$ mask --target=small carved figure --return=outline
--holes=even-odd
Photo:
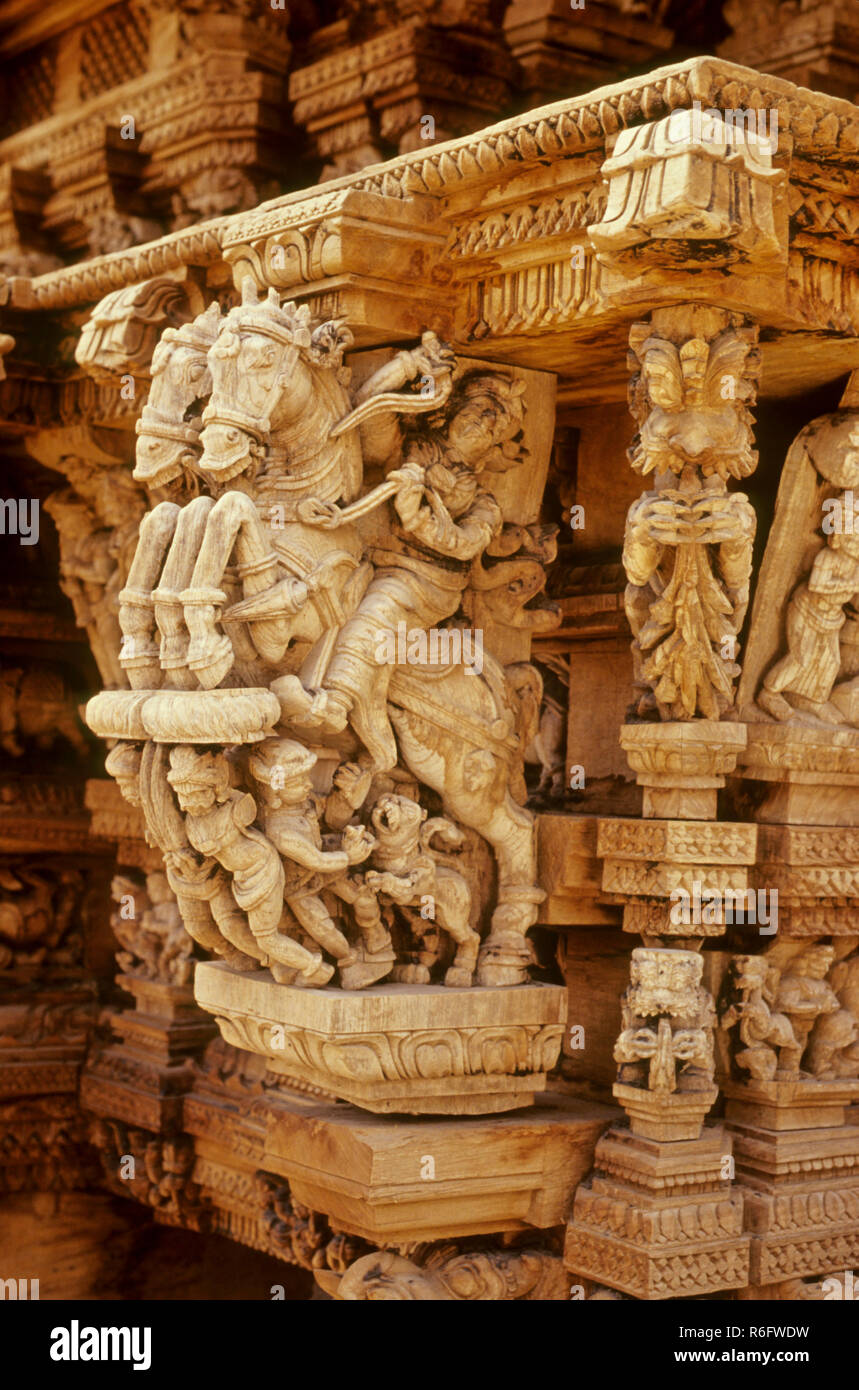
[[[79,755],[85,756],[90,750],[79,723],[73,693],[61,671],[54,667],[39,664],[26,669],[7,667],[0,673],[0,749],[14,757],[22,756],[28,743],[43,751],[51,750],[62,739]]]
[[[374,804],[370,818],[377,838],[364,879],[383,904],[392,906],[409,921],[413,935],[420,937],[435,924],[450,934],[457,946],[455,959],[446,972],[444,983],[449,987],[471,986],[480,942],[479,934],[470,926],[471,894],[464,876],[439,861],[430,844],[436,836],[447,849],[459,847],[465,839],[461,830],[443,816],[427,821],[427,811],[406,797],[384,793]],[[416,962],[395,967],[393,978],[408,983],[430,983],[430,965],[419,958]]]
[[[736,996],[720,1017],[720,1027],[726,1031],[738,1024],[738,1034],[742,1047],[733,1054],[736,1065],[749,1072],[754,1079],[763,1081],[798,1077],[801,1049],[790,1020],[785,1013],[778,1013],[774,1008],[780,973],[764,956],[734,956],[731,965],[730,991]]]
[[[389,936],[379,921],[368,920],[373,914],[369,896],[352,889],[346,881],[348,868],[366,860],[376,842],[363,826],[347,825],[340,835],[323,837],[310,775],[317,756],[298,742],[286,738],[268,740],[249,759],[249,769],[260,789],[262,822],[267,836],[285,861],[283,895],[289,910],[303,929],[338,962],[341,986],[348,989],[363,988],[390,973],[395,958]],[[364,940],[364,952],[355,949],[336,925],[321,895],[323,888],[351,902]]]
[[[859,1077],[859,953],[855,953],[833,965],[829,975],[829,982],[839,1002],[839,1011],[819,1017],[811,1032],[807,1055],[807,1067],[812,1074],[821,1079],[834,1079],[842,1077]]]
[[[840,637],[847,618],[846,607],[859,591],[859,499],[849,490],[838,500],[849,516],[843,533],[832,533],[815,557],[808,577],[796,588],[788,604],[786,620],[787,653],[767,672],[757,699],[758,706],[778,720],[811,723],[841,724],[854,722],[853,713],[857,683],[851,680],[836,685],[842,665]]]
[[[165,874],[158,872],[147,874],[144,887],[125,875],[118,875],[112,880],[111,895],[120,908],[111,915],[111,927],[124,950],[117,953],[116,958],[121,970],[127,975],[179,985],[187,985],[193,974],[192,940],[185,929],[177,901],[170,888]],[[132,909],[130,914],[124,911],[130,897]]]
[[[706,1090],[712,1082],[715,1068],[713,1050],[714,1007],[709,993],[700,985],[704,963],[698,953],[664,948],[638,948],[632,952],[630,985],[622,999],[622,1028],[613,1054],[619,1064],[618,1081],[665,1094]]]
[[[80,959],[82,943],[80,931],[70,931],[83,885],[80,872],[70,867],[44,871],[39,865],[13,862],[0,866],[0,969],[18,965],[40,965],[48,959],[53,966],[75,965]]]
[[[232,893],[257,943],[265,953],[275,979],[310,985],[327,984],[334,968],[323,961],[321,954],[312,954],[278,930],[283,913],[285,874],[278,851],[268,838],[252,826],[258,812],[253,796],[231,788],[229,766],[224,754],[201,753],[186,744],[171,749],[168,781],[175,791],[184,814],[189,842],[199,853],[217,861],[230,875]]]
[[[775,996],[775,1007],[788,1017],[797,1041],[796,1067],[800,1066],[809,1036],[817,1020],[822,1016],[836,1013],[840,1007],[838,999],[826,978],[835,958],[835,950],[831,945],[815,944],[793,959],[781,974]]]

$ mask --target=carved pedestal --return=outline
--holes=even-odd
[[[643,813],[645,818],[665,817],[704,820],[716,819],[718,789],[725,786],[725,777],[734,770],[738,754],[746,742],[746,729],[741,725],[702,720],[694,723],[677,722],[630,724],[621,726],[620,740],[639,785],[644,788]]]
[[[747,1087],[727,1084],[727,1122],[733,1134],[738,1184],[743,1193],[747,1229],[751,1235],[750,1280],[755,1284],[767,1284],[794,1277],[835,1273],[853,1268],[859,1259],[859,1127],[843,1124],[843,1103],[857,1096],[859,1082],[822,1083],[809,1079],[795,1083],[753,1083]]]
[[[704,1129],[700,1137],[676,1143],[647,1139],[613,1127],[597,1144],[594,1175],[577,1190],[565,1247],[565,1262],[573,1276],[605,1284],[640,1299],[660,1299],[710,1295],[724,1289],[743,1287],[748,1281],[748,1239],[743,1236],[743,1202],[724,1175],[731,1150],[730,1139],[720,1125]]]
[[[116,983],[136,997],[137,1010],[115,1010],[108,1015],[116,1040],[90,1060],[81,1082],[81,1103],[92,1112],[156,1130],[174,1131],[181,1123],[182,1099],[193,1080],[192,1058],[215,1033],[211,1023],[195,1004],[193,988],[119,975]]]
[[[560,987],[532,984],[511,990],[487,987],[454,992],[441,986],[382,985],[351,993],[276,985],[266,973],[241,974],[224,965],[208,962],[199,964],[194,987],[198,1004],[215,1015],[223,1037],[230,1043],[268,1057],[271,1069],[334,1094],[363,1108],[377,1112],[483,1114],[526,1107],[546,1085],[546,1074],[557,1062],[566,1012],[566,992]]]
[[[739,757],[739,770],[746,784],[752,787],[759,802],[756,812],[758,821],[774,824],[852,826],[859,816],[859,732],[848,728],[753,724],[748,726],[748,744]]]

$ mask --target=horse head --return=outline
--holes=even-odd
[[[212,303],[206,311],[189,323],[165,330],[153,354],[151,371],[152,381],[149,396],[136,427],[137,436],[135,478],[151,487],[161,487],[175,480],[186,470],[195,470],[200,452],[200,417],[194,406],[211,392],[212,382],[206,356],[217,338],[221,312],[217,303]]]
[[[273,436],[311,414],[319,392],[320,368],[340,368],[343,351],[352,341],[350,332],[331,322],[312,327],[310,307],[281,302],[277,290],[271,287],[266,298],[259,302],[252,280],[244,280],[242,303],[228,313],[208,357],[213,382],[211,397],[203,415],[203,447],[202,470],[212,481],[227,482],[254,466],[269,446]]]

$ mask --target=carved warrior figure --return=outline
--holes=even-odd
[[[395,666],[379,654],[401,622],[424,632],[438,624],[462,625],[472,578],[483,554],[505,555],[537,540],[506,524],[491,488],[492,473],[522,464],[523,384],[505,371],[463,369],[431,332],[412,351],[399,351],[353,394],[342,358],[352,336],[340,322],[314,324],[307,308],[282,303],[274,290],[261,302],[245,280],[242,303],[221,317],[216,307],[164,335],[154,357],[152,391],[139,423],[136,477],[157,494],[174,493],[147,514],[120,603],[121,665],[135,699],[116,724],[95,719],[97,732],[123,741],[114,765],[144,809],[150,834],[165,852],[170,880],[195,938],[240,969],[271,963],[277,978],[321,985],[334,968],[301,942],[322,946],[338,962],[340,984],[352,989],[388,973],[394,962],[380,912],[412,906],[353,870],[370,851],[370,832],[341,818],[338,848],[330,849],[307,802],[304,781],[358,763],[363,775],[390,774],[395,784],[411,776],[440,797],[446,814],[486,838],[498,859],[498,895],[488,938],[479,951],[478,980],[505,986],[525,981],[533,950],[526,936],[539,904],[533,819],[522,807],[526,685],[539,708],[540,675],[520,662],[508,672],[486,651],[480,673],[456,659]],[[441,925],[458,943],[447,983],[470,983],[475,942],[461,895],[440,867]],[[158,744],[171,745],[169,782],[164,752],[150,755],[139,722],[130,741],[124,718],[158,692],[196,691],[194,705],[173,703]],[[229,710],[268,708],[273,695],[280,705],[279,723],[267,715],[251,738],[265,738],[250,764],[210,749],[236,743]],[[351,939],[337,927],[326,899],[338,899],[355,927]],[[383,468],[383,481],[362,496],[364,464]],[[319,754],[318,771],[304,753],[284,752],[283,738]],[[269,776],[285,758],[295,770],[277,786]],[[433,382],[433,394],[405,389],[419,378]]]
[[[614,1058],[619,1063],[618,1082],[640,1086],[657,1093],[705,1091],[712,1082],[715,1068],[713,1048],[714,1007],[709,993],[700,985],[704,963],[698,953],[664,948],[636,948],[631,955],[631,983],[622,1000],[622,1030],[615,1045]]]
[[[843,518],[843,528],[828,535],[815,556],[808,574],[793,592],[787,608],[786,625],[787,652],[766,674],[756,700],[761,709],[778,720],[798,723],[859,724],[859,678],[840,679],[843,663],[841,637],[848,615],[848,607],[859,593],[859,505],[852,488],[859,485],[859,428],[849,435],[850,448],[844,451],[842,474],[847,479],[848,488],[836,498],[834,512]]]
[[[692,306],[656,311],[651,324],[634,324],[630,333],[632,379],[629,405],[640,427],[628,454],[633,468],[643,476],[653,473],[655,486],[631,506],[627,519],[622,561],[629,581],[624,600],[633,633],[639,716],[665,719],[718,718],[732,705],[737,643],[748,601],[755,514],[745,494],[727,492],[727,478],[743,478],[752,472],[758,459],[751,446],[752,413],[759,359],[753,328],[745,328],[723,311]]]

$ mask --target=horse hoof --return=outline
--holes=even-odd
[[[195,674],[200,685],[205,689],[215,689],[232,668],[234,661],[234,653],[229,637],[223,636],[216,642],[201,650],[199,645],[195,652],[195,642],[191,643],[188,656],[188,666]]]

